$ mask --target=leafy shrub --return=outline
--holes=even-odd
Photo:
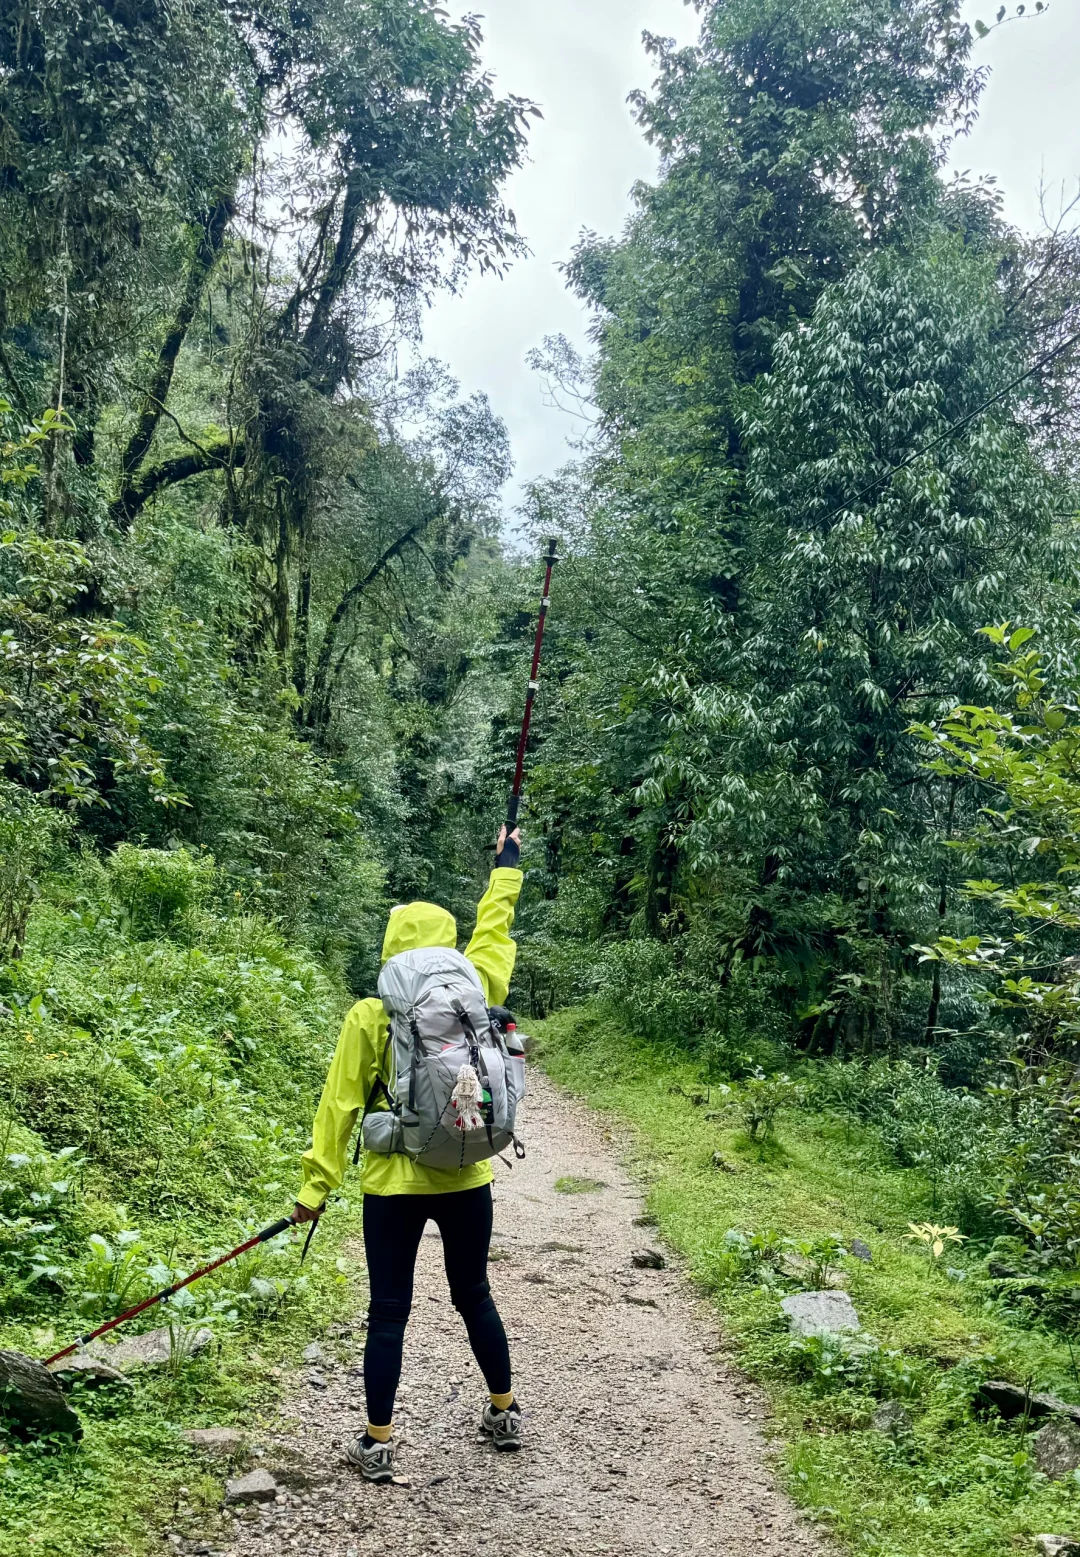
[[[75,1275],[78,1286],[77,1302],[81,1311],[96,1320],[110,1318],[149,1294],[151,1289],[147,1266],[152,1263],[150,1253],[137,1230],[126,1228],[109,1240],[100,1234],[91,1234],[87,1255]]]
[[[847,1260],[848,1250],[846,1243],[838,1234],[789,1241],[789,1252],[798,1258],[805,1273],[805,1284],[809,1290],[818,1290],[832,1285],[837,1269]]]
[[[108,860],[107,869],[109,885],[125,912],[133,934],[139,938],[151,938],[172,933],[183,924],[190,932],[194,911],[205,902],[215,884],[214,861],[206,856],[198,857],[185,848],[169,850],[139,848],[127,843],[120,845]]]
[[[749,1232],[735,1228],[727,1229],[721,1248],[708,1251],[708,1278],[714,1285],[723,1285],[736,1280],[758,1281],[770,1286],[783,1282],[811,1289],[821,1288],[833,1277],[835,1270],[847,1257],[847,1247],[839,1235],[826,1235],[794,1240],[777,1229],[766,1227]]]
[[[997,1147],[1004,1166],[998,1204],[1041,1256],[1074,1270],[1080,1262],[1080,1106],[1075,1065],[1080,1016],[1080,979],[1073,951],[1080,918],[1077,869],[1080,864],[1080,785],[1077,778],[1080,737],[1073,658],[1033,647],[1034,629],[1005,623],[982,630],[1004,655],[995,670],[1011,692],[1004,708],[962,706],[935,725],[915,727],[933,755],[929,767],[993,796],[963,846],[999,879],[968,880],[966,897],[992,914],[993,935],[941,936],[923,957],[983,981],[985,1003],[1014,1037],[1010,1076],[994,1089],[998,1108],[1007,1108],[1011,1132],[999,1127]]]
[[[900,1061],[877,1061],[870,1065],[832,1063],[815,1069],[809,1076],[809,1097],[817,1106],[851,1114],[872,1125],[899,1164],[919,1169],[929,1182],[933,1212],[949,1217],[966,1236],[993,1237],[1011,1225],[1041,1266],[1074,1270],[1080,1262],[1080,1196],[1074,1167],[1080,1153],[1080,1113],[1071,1067],[1022,1068],[1013,1081],[976,1093],[946,1088],[931,1069]],[[1054,1283],[1054,1301],[1072,1307],[1064,1285]]]
[[[653,1042],[673,1046],[700,1057],[706,1077],[716,1080],[782,1069],[790,1051],[791,1021],[784,1013],[779,974],[754,968],[731,954],[717,927],[704,919],[670,942],[637,935],[615,941],[603,938],[603,879],[591,883],[570,877],[552,902],[528,906],[521,923],[515,990],[530,1013],[543,1017],[560,1007],[594,997],[630,1031]]]
[[[956,1227],[928,1222],[920,1223],[909,1223],[909,1232],[902,1236],[912,1241],[925,1252],[928,1262],[928,1268],[935,1267],[951,1245],[960,1245],[966,1238]]]
[[[770,1286],[778,1280],[778,1263],[788,1245],[786,1237],[778,1229],[764,1228],[749,1232],[735,1228],[726,1230],[721,1248],[707,1252],[707,1278],[713,1285],[722,1286],[736,1280],[759,1280]]]
[[[520,937],[510,999],[515,1009],[541,1020],[560,1008],[582,1001],[595,992],[603,976],[603,968],[595,947],[534,932]]]
[[[13,1314],[46,1300],[63,1289],[67,1273],[68,1252],[81,1235],[82,1226],[79,1214],[78,1179],[82,1166],[73,1146],[52,1155],[35,1144],[31,1149],[5,1153],[0,1184],[0,1309]],[[0,1125],[0,1141],[9,1146],[15,1133],[10,1118],[6,1126]]]
[[[164,611],[149,625],[164,684],[144,722],[172,780],[183,789],[188,804],[165,811],[136,773],[120,775],[116,816],[87,818],[103,848],[118,843],[117,828],[167,853],[183,843],[196,858],[211,853],[227,886],[245,907],[277,923],[285,934],[302,941],[347,977],[351,988],[364,987],[378,971],[378,951],[387,904],[384,869],[363,825],[361,793],[295,733],[289,703],[246,684],[235,667],[222,666],[222,646],[210,627],[175,610]]]
[[[782,1065],[790,1035],[790,1023],[782,1016],[776,996],[780,981],[776,975],[756,971],[737,961],[724,981],[717,978],[718,950],[714,937],[702,927],[673,942],[632,939],[604,946],[597,982],[598,995],[633,1032],[654,1041],[676,1045],[701,1056],[710,1077],[725,1078],[775,1070]]]
[[[147,645],[116,623],[75,615],[75,606],[93,574],[89,557],[78,543],[10,530],[0,536],[0,758],[11,776],[18,776],[29,789],[62,797],[68,804],[84,806],[98,798],[104,757],[111,775],[131,773],[160,805],[171,805],[183,798],[169,787],[159,754],[145,737],[144,714],[163,686]]]
[[[825,1334],[795,1337],[790,1342],[788,1355],[795,1372],[809,1383],[814,1393],[822,1395],[839,1390],[850,1389],[884,1399],[916,1399],[925,1391],[927,1380],[926,1367],[898,1350],[885,1349],[870,1335]]]
[[[778,1116],[784,1109],[794,1106],[799,1097],[799,1090],[787,1075],[769,1077],[759,1071],[742,1083],[737,1093],[734,1106],[751,1141],[763,1142],[772,1138]]]
[[[985,1235],[1002,1229],[1001,1201],[1008,1175],[1007,1154],[1039,1125],[1032,1109],[1013,1116],[999,1098],[945,1088],[932,1070],[903,1061],[878,1060],[868,1065],[857,1063],[822,1065],[807,1074],[809,1099],[818,1107],[852,1115],[876,1128],[884,1144],[900,1165],[919,1169],[929,1182],[933,1212],[948,1216],[969,1235]]]
[[[73,862],[71,875],[53,883],[31,913],[24,958],[0,971],[0,1145],[10,1143],[0,1187],[0,1303],[21,1313],[50,1312],[59,1298],[104,1317],[132,1292],[148,1291],[156,1272],[186,1247],[201,1253],[204,1232],[281,1212],[306,1140],[345,995],[316,963],[294,951],[269,921],[214,899],[214,862],[185,851],[141,851],[127,846],[103,866],[91,858]],[[184,932],[181,939],[146,938],[154,924]]]
[[[74,1175],[81,1167],[74,1147],[67,1147],[54,1154],[43,1152],[11,1152],[5,1156],[3,1168],[4,1177],[0,1181],[0,1209],[4,1214],[17,1216],[29,1213],[36,1215],[56,1214],[70,1202],[76,1188]]]
[[[1060,1265],[1057,1248],[1038,1248],[1020,1237],[1008,1236],[995,1239],[984,1266],[984,1279],[998,1304],[1028,1318],[1051,1323],[1068,1334],[1074,1335],[1080,1322],[1080,1267]]]
[[[21,956],[29,914],[38,894],[43,874],[58,862],[72,826],[72,818],[19,785],[0,779],[0,958],[7,959]]]

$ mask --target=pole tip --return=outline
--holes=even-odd
[[[544,543],[547,549],[545,560],[549,562],[554,562],[559,560],[558,555],[558,539],[554,537],[549,537]]]

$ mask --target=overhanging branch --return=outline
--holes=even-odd
[[[161,490],[207,472],[232,470],[243,466],[246,458],[246,444],[242,438],[237,440],[227,439],[167,460],[141,473],[136,480],[126,485],[110,509],[110,519],[122,531],[128,531],[145,504]]]

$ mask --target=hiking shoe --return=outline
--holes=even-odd
[[[394,1472],[394,1448],[392,1443],[374,1442],[365,1448],[363,1435],[356,1438],[346,1452],[346,1458],[349,1463],[359,1469],[364,1480],[374,1483],[384,1483],[392,1480]]]
[[[490,1402],[484,1409],[481,1422],[481,1431],[491,1437],[495,1449],[502,1452],[516,1451],[521,1448],[522,1414],[516,1402],[505,1410],[497,1410]]]

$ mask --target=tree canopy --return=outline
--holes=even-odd
[[[505,191],[526,156],[534,104],[496,89],[476,18],[453,19],[431,0],[177,0],[171,6],[23,3],[0,17],[0,784],[4,946],[15,968],[58,871],[98,860],[111,882],[205,880],[361,991],[377,972],[381,916],[394,899],[420,894],[469,912],[512,769],[538,582],[531,543],[555,534],[564,546],[529,765],[519,998],[534,1009],[634,986],[636,1024],[737,1079],[809,1060],[918,1063],[945,1085],[1000,1090],[1019,1065],[1061,1098],[1073,1052],[1071,719],[1080,662],[1075,624],[1080,240],[1067,210],[1043,233],[1010,227],[994,182],[950,177],[947,157],[976,116],[986,76],[957,0],[703,0],[696,46],[646,39],[655,81],[631,103],[659,164],[619,235],[582,234],[565,278],[591,319],[588,352],[548,337],[533,362],[585,427],[576,461],[533,482],[518,516],[503,512],[513,452],[498,410],[422,353],[424,310],[437,291],[502,272],[526,251]]]

